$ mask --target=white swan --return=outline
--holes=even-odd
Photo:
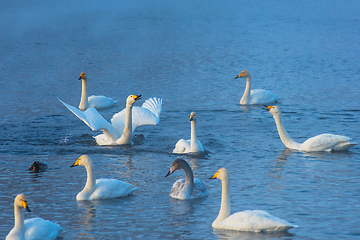
[[[277,102],[280,98],[280,97],[268,90],[260,89],[251,90],[251,77],[248,71],[247,70],[243,70],[235,79],[244,77],[245,79],[246,77],[246,87],[243,95],[240,101],[241,106],[242,105],[249,105],[264,104],[268,104]]]
[[[278,106],[265,106],[269,112],[273,115],[277,128],[279,135],[283,143],[287,148],[302,151],[308,152],[315,151],[323,151],[342,150],[346,150],[351,147],[358,144],[354,142],[350,142],[351,138],[345,136],[330,134],[321,134],[308,139],[304,143],[299,143],[293,140],[289,135],[282,123],[281,114],[280,110]]]
[[[81,110],[85,110],[89,108],[89,107],[93,107],[97,109],[103,108],[107,108],[113,106],[113,105],[118,102],[108,97],[102,96],[103,95],[97,96],[93,95],[88,97],[87,90],[87,76],[85,72],[81,72],[79,79],[80,80],[82,80],[82,89],[81,100],[79,105],[79,109]]]
[[[213,228],[243,231],[261,232],[262,231],[286,231],[291,228],[296,228],[299,226],[291,224],[287,221],[274,216],[264,211],[260,210],[249,210],[233,213],[235,214],[230,215],[230,208],[229,175],[227,169],[221,168],[215,173],[211,179],[220,179],[222,183],[222,190],[221,207],[219,213],[217,217],[212,224]]]
[[[180,179],[178,180],[174,183],[169,196],[173,198],[184,200],[186,199],[190,199],[206,197],[208,195],[208,191],[206,187],[204,185],[201,180],[198,179],[193,177],[193,173],[191,168],[187,162],[185,160],[181,159],[176,159],[172,164],[172,165],[169,171],[166,175],[165,177],[169,176],[171,174],[177,170],[179,169],[183,169],[186,175],[186,179]]]
[[[126,108],[120,112],[115,114],[111,120],[111,124],[107,121],[99,114],[95,108],[89,108],[83,112],[76,108],[63,102],[59,99],[64,105],[80,119],[94,131],[103,131],[103,133],[94,137],[98,145],[115,145],[132,144],[132,139],[133,131],[138,127],[145,125],[156,125],[159,123],[162,106],[162,99],[155,98],[151,98],[145,101],[142,107],[133,107],[133,105],[137,100],[141,99],[141,95],[129,95],[126,101]]]
[[[9,233],[6,237],[6,240],[25,240],[36,239],[49,240],[56,239],[58,235],[63,229],[59,225],[48,220],[45,220],[39,217],[35,218],[28,219],[24,221],[24,214],[22,208],[29,212],[30,210],[27,203],[27,199],[24,194],[20,194],[15,197],[14,204],[15,225],[13,229]]]
[[[83,190],[77,194],[76,199],[77,201],[84,200],[108,199],[128,196],[134,192],[137,188],[131,184],[126,182],[121,181],[116,179],[98,179],[96,180],[92,161],[90,157],[86,155],[81,155],[74,164],[69,167],[73,167],[81,165],[86,167],[87,173],[87,181],[85,186]]]
[[[191,128],[191,139],[187,140],[181,139],[177,142],[173,151],[173,153],[177,153],[181,154],[188,153],[199,153],[204,152],[204,150],[203,146],[196,136],[196,116],[195,112],[191,112],[190,116]]]

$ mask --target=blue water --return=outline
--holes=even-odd
[[[196,1],[112,1],[105,3],[101,1],[18,1],[0,1],[0,95],[2,99],[0,113],[0,239],[4,238],[13,226],[13,199],[19,193],[26,193],[32,213],[25,212],[25,219],[38,216],[59,223],[65,230],[59,239],[317,239],[355,239],[360,237],[360,147],[356,146],[345,152],[329,153],[304,153],[287,150],[280,140],[272,116],[260,107],[241,107],[239,102],[245,87],[245,79],[233,79],[245,68],[252,74],[252,88],[269,89],[279,95],[284,124],[292,137],[298,141],[325,132],[349,136],[359,143],[360,93],[360,3],[356,1]],[[120,101],[115,107],[99,111],[108,120],[125,106],[125,99],[130,94],[142,94],[144,99],[155,97],[163,98],[163,109],[159,126],[143,126],[136,131],[135,146],[98,147],[92,137],[97,135],[62,105],[57,98],[77,107],[80,100],[81,82],[77,80],[81,71],[87,72],[89,92],[108,96]],[[232,212],[250,209],[262,209],[300,226],[284,234],[266,234],[216,230],[210,227],[220,208],[221,188],[220,180],[208,180],[221,167],[226,167],[230,171]],[[208,154],[199,157],[182,156],[189,162],[195,173],[209,189],[209,196],[203,199],[188,201],[174,200],[168,196],[173,182],[185,174],[180,171],[164,178],[172,163],[177,157],[171,153],[178,139],[190,137],[189,113],[193,111],[197,113],[197,134]],[[115,178],[130,182],[139,188],[134,195],[126,198],[99,201],[77,202],[74,197],[85,185],[86,173],[84,168],[69,168],[81,154],[89,154],[94,161],[97,178]],[[48,162],[49,170],[40,174],[28,173],[27,168],[35,160]]]

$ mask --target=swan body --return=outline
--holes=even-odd
[[[346,136],[330,134],[327,133],[318,135],[308,139],[304,143],[299,143],[292,139],[289,135],[284,126],[282,122],[281,114],[280,110],[278,106],[266,106],[267,110],[273,115],[277,128],[279,135],[283,143],[287,148],[305,152],[318,151],[327,151],[346,150],[351,147],[358,144],[354,142],[351,142],[351,138]]]
[[[199,153],[204,152],[204,150],[203,146],[196,136],[196,116],[195,112],[192,112],[190,115],[191,129],[191,139],[187,140],[183,139],[181,139],[177,142],[173,151],[173,153],[183,154],[186,153]]]
[[[240,101],[241,106],[242,105],[249,105],[264,104],[268,104],[277,102],[277,101],[281,98],[269,90],[259,89],[251,90],[251,77],[248,71],[247,70],[243,70],[235,79],[240,78],[246,78],[246,87],[243,95]]]
[[[79,166],[80,165],[85,166],[87,173],[87,181],[85,186],[83,190],[77,194],[76,199],[79,201],[84,200],[107,199],[123,197],[127,196],[133,193],[137,188],[131,184],[126,182],[121,181],[116,179],[99,179],[95,180],[94,170],[92,161],[90,157],[86,155],[81,155],[77,160],[71,167]]]
[[[230,216],[231,208],[230,203],[229,180],[229,174],[226,168],[221,168],[213,175],[212,179],[220,179],[222,183],[222,192],[221,207],[219,213],[217,217],[214,221],[212,225],[213,228],[243,231],[259,232],[266,231],[286,231],[291,228],[296,228],[299,226],[291,224],[287,221],[274,216],[267,212],[260,210],[248,210],[235,213]]]
[[[85,72],[81,72],[79,79],[80,80],[82,80],[82,89],[81,100],[79,105],[79,109],[81,110],[85,110],[89,108],[89,107],[93,107],[97,109],[103,108],[107,108],[113,106],[113,105],[118,102],[108,97],[102,95],[98,96],[93,95],[88,97],[87,90],[87,76]]]
[[[28,219],[24,221],[24,214],[22,208],[29,212],[30,212],[27,202],[26,196],[24,194],[20,194],[15,197],[14,203],[15,225],[6,237],[6,240],[51,240],[56,239],[58,235],[63,229],[59,225],[48,220],[45,220],[39,217],[35,218]]]
[[[179,179],[174,183],[169,196],[176,199],[184,200],[189,199],[200,198],[208,196],[208,191],[202,182],[202,181],[193,177],[193,173],[190,166],[185,160],[181,159],[177,159],[173,162],[169,171],[165,177],[169,176],[171,174],[177,170],[182,169],[185,171],[186,177],[185,179]]]
[[[132,139],[133,131],[138,127],[145,125],[156,125],[159,123],[162,106],[162,99],[156,98],[151,98],[145,101],[142,107],[132,106],[137,100],[141,99],[141,95],[129,95],[126,101],[126,108],[120,112],[115,114],[111,120],[111,124],[98,113],[96,109],[91,107],[83,112],[76,108],[70,105],[65,103],[59,99],[64,105],[80,119],[94,131],[103,131],[103,133],[94,137],[98,145],[115,145],[132,144]]]

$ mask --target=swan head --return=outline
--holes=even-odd
[[[250,75],[248,71],[247,70],[243,70],[238,76],[233,79],[242,78],[246,78],[250,77]]]
[[[280,110],[278,106],[267,106],[263,105],[265,106],[265,110],[269,111],[272,115],[280,115],[281,111],[280,113]]]
[[[19,194],[15,197],[14,204],[15,205],[21,207],[23,207],[26,211],[31,212],[27,203],[27,199],[25,195],[23,194]]]
[[[196,121],[196,116],[195,112],[191,112],[190,117],[190,121]]]
[[[228,172],[226,168],[221,168],[209,179],[219,179],[223,181],[224,180],[228,180],[229,173]]]
[[[132,105],[138,100],[141,99],[141,95],[129,95],[127,98],[126,103]]]
[[[80,75],[79,79],[77,80],[87,80],[87,76],[85,72],[81,72]]]
[[[179,158],[175,160],[172,164],[169,171],[166,175],[165,177],[169,176],[170,175],[174,172],[179,169],[183,169],[183,165],[184,166],[189,164],[184,160]]]
[[[81,156],[80,156],[74,164],[69,167],[73,167],[81,165],[84,166],[88,164],[90,162],[91,164],[91,158],[87,155],[83,155]]]

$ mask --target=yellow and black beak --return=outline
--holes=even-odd
[[[268,111],[269,111],[273,108],[275,107],[273,106],[268,106],[264,105],[265,108],[264,109]]]
[[[218,170],[213,176],[208,179],[216,179],[218,174]]]
[[[79,76],[78,80],[82,80],[85,74],[86,73],[82,72],[80,74],[80,78]]]
[[[26,211],[31,212],[31,210],[29,208],[26,200],[21,200],[22,204],[22,206]]]
[[[234,78],[234,79],[241,78],[242,77],[242,73],[239,74],[239,75]]]
[[[195,118],[195,116],[193,115],[190,116],[190,121],[193,121]]]
[[[80,166],[79,165],[79,159],[81,158],[78,158],[76,162],[72,165],[70,167]]]
[[[136,101],[142,98],[140,97],[143,95],[132,95],[133,99]]]

